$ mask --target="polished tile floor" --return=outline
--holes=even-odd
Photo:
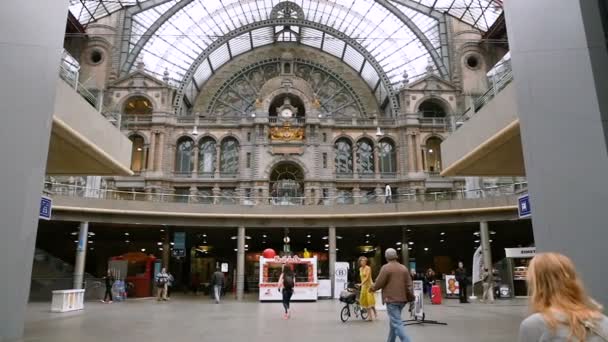
[[[333,341],[385,341],[388,323],[385,312],[380,312],[378,322],[365,322],[357,319],[342,323],[339,318],[340,302],[325,300],[313,303],[293,303],[293,318],[287,321],[282,319],[281,303],[258,303],[253,299],[240,303],[229,299],[218,305],[214,304],[206,297],[174,297],[171,301],[160,303],[150,299],[131,300],[122,303],[106,304],[87,301],[84,311],[60,314],[50,313],[50,303],[30,303],[24,341],[58,342],[121,342],[125,341],[199,342],[204,341],[215,342],[230,341],[265,342],[269,341],[310,342]],[[412,341],[438,342],[449,341],[516,341],[519,324],[526,314],[526,302],[521,300],[499,301],[492,305],[476,304],[460,305],[457,300],[448,300],[439,306],[425,306],[427,318],[447,322],[448,326],[419,325],[405,327]]]

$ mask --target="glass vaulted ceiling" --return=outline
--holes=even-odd
[[[271,17],[272,8],[286,1],[278,0],[70,0],[72,12],[85,24],[127,6],[134,10],[128,52],[143,61],[148,71],[159,76],[168,70],[170,78],[177,81],[183,93],[191,102],[207,79],[224,64],[234,57],[258,47],[271,44],[277,41],[294,41],[317,48],[342,59],[361,75],[382,103],[389,92],[387,88],[402,81],[405,73],[411,81],[426,73],[429,65],[435,70],[446,67],[442,63],[442,44],[438,14],[447,13],[484,31],[493,24],[502,11],[501,0],[292,0],[302,11],[291,15],[308,24],[286,26],[272,24],[271,19],[281,19],[281,15]],[[248,25],[250,30],[229,35]],[[146,9],[144,4],[159,4]],[[132,57],[129,67],[136,67]]]

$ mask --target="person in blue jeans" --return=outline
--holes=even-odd
[[[385,251],[385,258],[389,262],[382,267],[374,285],[369,289],[372,292],[382,289],[383,302],[386,303],[387,311],[389,318],[389,329],[388,342],[395,342],[398,337],[401,342],[405,341],[410,342],[409,337],[405,334],[405,329],[401,315],[403,309],[407,303],[414,300],[414,296],[412,290],[412,279],[408,269],[397,261],[398,257],[397,250],[390,248]]]

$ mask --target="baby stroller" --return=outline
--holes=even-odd
[[[340,302],[345,304],[340,313],[340,318],[342,322],[346,322],[351,316],[352,313],[358,318],[365,320],[368,318],[368,313],[366,309],[360,307],[359,303],[360,287],[356,285],[349,283],[346,289],[341,292],[339,298]]]

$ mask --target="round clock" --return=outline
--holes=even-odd
[[[288,237],[284,237],[283,241],[284,241],[285,244],[289,244],[290,240],[290,238]]]
[[[292,109],[286,108],[282,110],[280,114],[283,118],[291,118],[293,115]]]

